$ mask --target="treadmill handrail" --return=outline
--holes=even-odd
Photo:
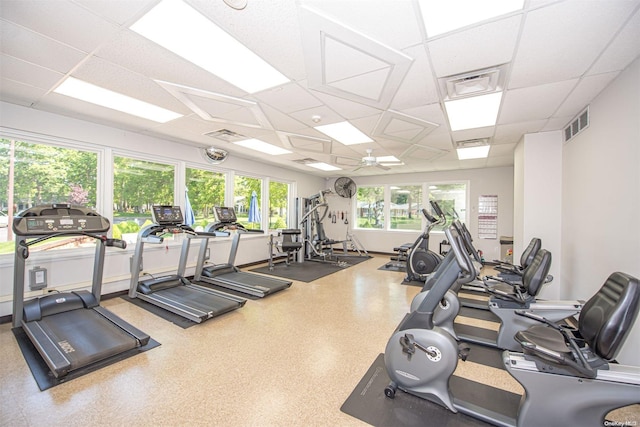
[[[18,253],[25,259],[27,259],[29,255],[28,247],[56,237],[71,236],[84,236],[93,238],[102,242],[107,246],[115,246],[124,249],[126,248],[126,244],[125,240],[109,238],[105,235],[79,231],[63,231],[61,232],[57,232],[41,236],[28,241],[26,240],[19,240],[18,245],[23,249]]]

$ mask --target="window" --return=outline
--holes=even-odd
[[[421,212],[422,206],[422,185],[407,185],[403,186],[390,186],[390,229],[407,230],[422,230],[422,216]]]
[[[225,206],[225,188],[226,179],[225,174],[204,170],[192,168],[186,168],[186,183],[190,205],[194,213],[195,221],[194,227],[199,229],[204,227],[211,222],[215,222],[214,206]]]
[[[444,184],[431,184],[428,186],[429,200],[437,201],[442,210],[445,214],[447,220],[445,224],[436,226],[433,230],[437,230],[441,231],[445,229],[457,215],[462,223],[467,223],[467,183],[446,183]]]
[[[357,197],[356,201],[357,205],[356,210],[356,228],[367,229],[380,229],[384,228],[384,187],[380,186],[376,187],[359,187],[357,191]]]
[[[288,183],[273,181],[269,181],[269,230],[288,228],[288,214],[289,190],[290,186]]]
[[[234,207],[238,218],[238,222],[248,229],[262,229],[261,208],[261,200],[262,180],[258,178],[236,175],[234,181]]]
[[[18,212],[39,204],[62,203],[71,203],[95,208],[97,197],[97,175],[98,153],[66,148],[50,145],[27,142],[10,139],[0,139],[0,212],[0,254],[14,252],[13,235],[9,218]],[[30,250],[60,249],[85,245],[81,236],[43,242],[40,246],[35,246]]]
[[[151,223],[151,206],[161,204],[174,205],[174,184],[175,166],[131,158],[114,156],[113,206],[114,208],[112,229],[113,237],[122,239],[130,243],[135,242],[139,230],[144,226]]]

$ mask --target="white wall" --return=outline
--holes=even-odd
[[[563,146],[563,174],[562,233],[563,267],[561,277],[563,296],[586,299],[596,292],[613,271],[623,271],[640,279],[640,151],[640,58],[633,63],[590,104],[590,126]],[[638,365],[638,355],[640,351],[640,322],[639,318],[619,358],[620,362]]]
[[[513,182],[516,193],[513,197],[517,199],[517,207],[514,211],[514,226],[516,233],[514,244],[514,262],[518,263],[520,255],[533,237],[541,238],[542,242],[542,247],[550,251],[553,259],[550,273],[556,278],[560,278],[562,265],[561,235],[562,175],[562,133],[558,131],[525,135],[518,145],[515,152],[515,176],[519,178]],[[546,299],[559,299],[561,294],[560,280],[555,280],[551,283],[546,285],[539,295]]]
[[[480,195],[497,195],[499,204],[498,217],[498,236],[513,236],[513,167],[500,167],[498,168],[476,169],[423,173],[400,174],[379,176],[352,177],[358,186],[363,185],[406,184],[438,183],[456,181],[469,181],[469,205],[467,209],[468,220],[467,224],[473,237],[476,248],[483,251],[486,260],[491,260],[501,258],[500,244],[499,239],[491,240],[479,239],[477,235],[478,223],[477,215],[478,199]],[[395,246],[415,241],[420,232],[416,231],[391,231],[362,229],[354,231],[351,224],[351,231],[362,243],[367,250],[390,253]],[[344,210],[350,213],[349,221],[353,222],[353,207],[355,203],[355,198],[351,201],[334,195],[327,198],[331,210]],[[347,226],[339,221],[335,225],[326,220],[325,227],[328,236],[336,240],[343,238]],[[440,243],[444,238],[444,232],[432,232],[430,240],[430,249],[438,253]],[[330,181],[329,188],[333,188],[333,181]]]
[[[263,176],[293,182],[296,194],[307,195],[326,187],[325,179],[290,170],[236,157],[232,155],[219,167],[213,167],[202,158],[197,148],[161,139],[5,103],[0,103],[0,125],[4,129],[19,134],[26,132],[40,135],[44,138],[53,137],[116,150],[124,150],[128,153],[154,153],[163,158],[184,162],[189,165],[214,170],[233,170],[237,172]],[[48,268],[49,287],[64,290],[84,288],[90,286],[93,263],[93,251],[88,251],[78,259],[78,251],[58,251],[54,254],[34,252],[27,261],[27,270],[35,266]],[[105,261],[103,294],[127,289],[130,277],[129,270],[129,259],[133,252],[133,245],[125,250],[108,248]],[[145,245],[144,270],[154,274],[168,273],[177,268],[180,251],[180,244],[170,244],[167,249],[165,245]],[[236,263],[243,264],[268,259],[267,235],[242,236]],[[0,259],[0,316],[10,315],[13,289],[13,255],[2,255]],[[222,263],[226,261],[230,247],[230,238],[211,239],[211,262]],[[188,265],[192,274],[199,245],[192,242]],[[104,206],[103,214],[108,217],[111,207]],[[39,294],[27,292],[28,296]]]

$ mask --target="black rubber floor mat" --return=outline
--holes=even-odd
[[[359,263],[370,259],[370,257],[346,256],[338,256],[336,260],[339,264],[328,262],[306,261],[302,263],[291,263],[287,265],[284,263],[276,263],[271,271],[268,266],[256,268],[249,271],[290,279],[308,283]]]
[[[429,426],[466,427],[487,426],[488,424],[460,413],[456,414],[441,406],[401,391],[397,391],[395,399],[386,398],[384,391],[390,380],[384,365],[384,355],[380,354],[375,360],[364,376],[342,406],[341,411],[373,426],[392,426],[417,427]]]
[[[97,362],[71,372],[62,378],[56,378],[52,373],[46,363],[42,358],[35,347],[22,328],[13,328],[12,331],[28,366],[40,390],[43,391],[100,369],[128,358],[160,346],[160,343],[152,339],[144,346],[135,348],[120,354],[115,357]]]

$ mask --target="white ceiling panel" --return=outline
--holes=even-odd
[[[0,21],[0,41],[1,39],[0,48],[3,53],[40,66],[46,68],[63,73],[67,73],[86,57],[85,53],[52,39],[10,22],[6,21]]]
[[[439,99],[437,85],[432,72],[430,63],[424,47],[421,43],[420,45],[405,49],[403,52],[414,59],[412,65],[393,98],[390,108],[399,111],[427,104],[437,103]]]
[[[305,67],[300,32],[298,13],[295,0],[260,1],[250,1],[245,9],[240,11],[227,7],[224,1],[198,0],[188,1],[198,10],[221,27],[286,76],[293,80],[300,80],[305,78]],[[211,44],[212,54],[215,54],[215,45]],[[225,60],[233,60],[232,57]]]
[[[492,142],[494,144],[506,144],[517,143],[521,139],[523,134],[529,133],[533,133],[541,131],[547,122],[547,120],[535,120],[537,121],[521,122],[496,126],[496,130]]]
[[[513,56],[522,18],[521,14],[477,27],[464,32],[454,34],[431,41],[427,43],[434,69],[437,77],[444,77],[499,65],[510,62]]]
[[[413,0],[368,0],[364,2],[360,0],[330,0],[303,0],[299,3],[310,7],[336,19],[348,25],[355,30],[377,40],[385,41],[392,47],[400,50],[406,47],[421,43],[422,37],[418,19],[410,21],[406,18],[415,14]],[[403,31],[397,31],[400,24]]]
[[[576,78],[585,73],[598,57],[633,10],[635,3],[631,1],[597,1],[569,0],[530,12],[527,16],[515,63],[512,67],[511,79],[509,85],[511,89]],[[579,33],[579,37],[571,36]]]
[[[314,95],[316,97],[323,102],[323,104],[329,107],[334,111],[346,119],[351,120],[367,116],[379,114],[381,110],[370,106],[343,98],[316,91],[311,91]]]
[[[0,9],[0,16],[26,28],[67,45],[89,53],[119,30],[117,26],[100,18],[82,7],[69,2],[48,1],[44,0],[36,1],[11,1],[3,0]]]
[[[72,73],[73,77],[115,92],[128,95],[129,96],[170,110],[184,115],[191,113],[188,109],[153,80],[151,80],[142,75],[136,73],[96,57],[92,57],[86,61]]]
[[[640,56],[640,0],[526,0],[523,11],[475,24],[426,40],[415,0],[249,0],[245,9],[237,10],[218,0],[184,0],[291,79],[291,83],[251,95],[146,39],[127,28],[162,0],[0,0],[0,100],[196,146],[215,144],[215,139],[202,134],[223,128],[289,148],[294,154],[272,158],[222,141],[232,154],[325,177],[341,174],[372,175],[511,165],[513,146],[528,132],[560,131],[627,66]],[[505,88],[497,126],[451,132],[444,110],[444,95],[435,78],[481,69],[505,63]],[[106,88],[187,115],[162,125],[51,92],[68,74]],[[305,156],[332,163],[330,152],[359,161],[369,147],[378,155],[390,154],[403,157],[405,164],[387,172],[377,168],[323,172],[292,162]],[[349,121],[376,141],[349,147],[328,139],[313,126]],[[489,137],[493,147],[487,160],[458,161],[452,141]],[[216,44],[205,40],[199,47],[205,55],[216,55]],[[428,122],[435,126],[428,132],[420,125]],[[235,61],[232,54],[218,60]],[[471,81],[465,88],[479,87]]]
[[[24,106],[30,106],[43,96],[46,91],[40,88],[28,85],[12,80],[4,78],[0,78],[0,90],[2,94],[1,100],[5,102],[9,102]]]
[[[505,96],[497,124],[507,124],[535,120],[545,119],[551,117],[561,103],[575,86],[577,82],[577,79],[507,91]]]
[[[600,57],[589,71],[589,74],[599,74],[607,72],[621,70],[627,67],[640,53],[640,10],[636,9],[635,13],[629,20],[621,31],[607,49]]]
[[[96,56],[152,79],[171,82],[218,93],[222,93],[232,96],[241,97],[247,94],[243,91],[218,77],[191,63],[145,38],[129,30],[123,30],[115,35],[110,42],[103,45],[96,51]]]
[[[103,18],[119,25],[130,24],[141,16],[141,13],[145,12],[151,8],[158,0],[120,0],[116,1],[110,0],[75,0],[75,3],[79,4]]]
[[[253,98],[268,104],[284,113],[290,113],[296,111],[320,106],[323,103],[298,82],[286,84],[273,89],[254,94]]]
[[[61,80],[64,75],[58,72],[38,66],[38,65],[21,60],[17,58],[6,55],[0,55],[0,75],[4,78],[18,81],[28,80],[29,85],[38,87],[42,89],[47,90]]]
[[[555,116],[563,117],[569,115],[585,108],[594,98],[599,93],[620,73],[618,72],[612,72],[608,73],[584,77],[577,85],[566,100],[562,104],[559,109],[555,112]]]

